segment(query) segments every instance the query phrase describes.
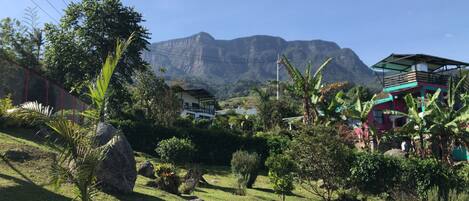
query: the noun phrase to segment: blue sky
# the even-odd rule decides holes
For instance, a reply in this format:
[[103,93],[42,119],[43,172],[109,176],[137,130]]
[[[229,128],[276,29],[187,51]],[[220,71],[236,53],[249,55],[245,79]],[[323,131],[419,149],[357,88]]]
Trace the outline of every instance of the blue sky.
[[[132,6],[143,15],[146,20],[144,24],[152,34],[151,42],[159,41],[188,36],[203,31],[207,32],[218,39],[231,39],[239,37],[254,35],[270,35],[279,36],[287,40],[303,40],[322,39],[336,42],[339,46],[353,49],[367,65],[372,65],[382,58],[392,53],[426,53],[465,61],[469,61],[469,0],[397,0],[393,1],[375,0],[292,0],[285,1],[263,0],[122,0],[125,5]],[[25,7],[34,6],[34,1],[52,17],[47,16],[43,11],[38,10],[42,22],[54,22],[52,18],[59,19],[63,9],[70,0],[7,0],[0,0],[0,18],[9,17],[22,18]],[[58,13],[50,4],[57,8]]]

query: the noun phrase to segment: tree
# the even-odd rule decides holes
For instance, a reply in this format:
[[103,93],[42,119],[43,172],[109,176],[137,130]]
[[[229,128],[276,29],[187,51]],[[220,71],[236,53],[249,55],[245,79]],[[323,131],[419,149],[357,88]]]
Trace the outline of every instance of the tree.
[[303,132],[293,140],[292,144],[288,153],[297,166],[296,175],[302,188],[311,193],[322,198],[323,200],[328,201],[332,200],[335,191],[346,186],[347,179],[350,175],[350,169],[353,158],[352,151],[342,142],[338,136],[337,130],[330,127],[318,126]]
[[469,127],[467,127],[467,123],[469,120],[469,97],[466,93],[460,94],[458,92],[463,85],[467,77],[465,76],[457,82],[450,78],[448,85],[448,92],[444,102],[435,102],[428,106],[429,113],[428,117],[429,125],[429,129],[432,134],[432,137],[437,139],[442,152],[440,160],[448,164],[452,164],[451,152],[455,142],[458,140],[464,142],[467,144],[469,135]]
[[315,73],[311,76],[312,65],[313,64],[309,63],[303,75],[297,68],[293,66],[284,54],[279,62],[284,65],[293,82],[292,86],[292,90],[296,95],[301,97],[303,102],[303,123],[310,126],[313,122],[313,118],[318,117],[318,111],[316,111],[315,106],[312,99],[312,96],[320,96],[320,92],[322,85],[322,72],[325,67],[329,64],[332,59],[330,58],[326,59],[319,67]]
[[[407,108],[407,113],[396,111],[385,111],[386,114],[399,115],[406,117],[406,123],[403,127],[404,131],[409,131],[413,135],[419,137],[420,145],[420,154],[422,158],[425,156],[425,147],[424,134],[429,132],[428,115],[432,112],[431,108],[440,95],[440,88],[429,98],[429,101],[423,103],[419,103],[419,101],[410,94],[407,94],[404,98]],[[422,104],[427,109],[421,112],[419,108]]]
[[288,155],[282,154],[274,154],[267,159],[265,163],[269,170],[268,172],[268,176],[273,186],[275,193],[280,194],[283,201],[285,201],[285,196],[291,193],[294,188],[294,176],[295,164]]
[[0,57],[9,60],[14,61],[23,66],[32,69],[39,70],[40,62],[40,49],[43,43],[42,35],[42,31],[34,24],[37,19],[33,14],[29,14],[27,18],[33,22],[26,21],[31,27],[24,26],[19,20],[10,18],[5,18],[0,21]]
[[144,21],[141,14],[137,12],[131,7],[123,6],[119,0],[84,0],[77,3],[70,3],[68,7],[64,10],[65,14],[61,19],[60,25],[46,24],[45,26],[46,38],[48,42],[45,48],[45,70],[48,77],[57,81],[76,94],[81,94],[87,85],[89,80],[95,77],[100,72],[98,66],[105,62],[108,53],[113,47],[114,41],[120,38],[126,38],[132,33],[134,33],[134,42],[128,46],[128,51],[122,55],[123,59],[119,63],[120,68],[117,69],[110,90],[110,102],[111,110],[117,113],[126,105],[131,105],[129,92],[125,89],[125,85],[132,82],[132,76],[138,71],[146,69],[148,64],[142,59],[141,54],[148,47],[149,32],[140,24]]
[[[371,135],[373,141],[374,139],[379,145],[379,140],[375,129],[372,124],[368,124],[368,116],[369,114],[372,110],[375,103],[374,102],[376,96],[373,96],[371,100],[366,102],[361,102],[360,98],[356,98],[355,102],[351,105],[348,105],[344,104],[344,113],[346,117],[350,119],[359,121],[360,125],[360,129],[362,136],[363,137],[359,139],[364,141],[365,145],[369,146],[368,142],[370,139],[369,140],[369,135]],[[356,97],[359,97],[359,94],[357,94]],[[346,101],[342,101],[343,104]],[[374,149],[374,147],[370,148]],[[356,92],[359,93],[361,92]]]
[[99,146],[96,137],[99,122],[106,122],[106,108],[108,97],[108,90],[111,79],[120,59],[132,40],[132,36],[126,41],[118,41],[116,45],[115,52],[107,57],[97,78],[94,84],[88,85],[89,91],[88,95],[92,101],[92,107],[82,113],[89,123],[85,125],[80,125],[66,118],[63,114],[59,112],[53,115],[50,107],[45,107],[38,103],[26,103],[21,106],[16,115],[21,118],[27,118],[42,122],[49,129],[44,129],[50,132],[59,139],[53,143],[48,144],[58,153],[58,157],[54,162],[52,166],[52,176],[53,182],[58,187],[66,181],[70,181],[75,185],[79,192],[77,197],[84,201],[90,201],[95,192],[96,182],[96,172],[99,165],[105,158],[108,150],[118,139],[120,135],[117,135],[104,145]]
[[179,99],[176,95],[165,82],[164,77],[158,77],[152,70],[148,70],[144,72],[137,73],[136,80],[135,84],[132,87],[132,98],[134,103],[134,108],[142,109],[145,115],[146,119],[150,119],[156,125],[172,126],[175,120],[179,117],[181,106]]

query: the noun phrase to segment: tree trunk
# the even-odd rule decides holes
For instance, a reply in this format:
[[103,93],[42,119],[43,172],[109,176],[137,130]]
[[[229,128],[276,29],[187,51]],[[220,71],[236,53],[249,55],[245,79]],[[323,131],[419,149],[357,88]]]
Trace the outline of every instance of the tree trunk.
[[420,149],[420,155],[422,159],[425,157],[425,151],[424,138],[422,132],[419,132]]
[[451,154],[452,147],[452,143],[450,141],[448,136],[446,135],[442,135],[440,144],[442,152],[442,156],[441,161],[449,165],[451,165],[453,162]]
[[306,96],[304,97],[303,98],[303,104],[304,110],[303,119],[303,123],[306,125],[310,125],[311,123],[311,104],[310,100],[312,100],[308,97]]

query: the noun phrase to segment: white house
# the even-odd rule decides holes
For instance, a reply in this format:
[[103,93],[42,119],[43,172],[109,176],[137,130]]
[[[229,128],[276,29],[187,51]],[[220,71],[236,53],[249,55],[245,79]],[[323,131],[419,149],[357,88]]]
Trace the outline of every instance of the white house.
[[216,99],[211,93],[204,89],[184,89],[181,87],[177,86],[173,88],[179,97],[181,102],[182,107],[181,116],[190,116],[196,119],[211,119],[215,117],[215,105]]

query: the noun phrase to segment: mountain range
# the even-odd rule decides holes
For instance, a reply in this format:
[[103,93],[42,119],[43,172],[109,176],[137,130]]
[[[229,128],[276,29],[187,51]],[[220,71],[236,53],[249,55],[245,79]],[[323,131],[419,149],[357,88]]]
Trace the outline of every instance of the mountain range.
[[[287,41],[279,37],[263,35],[258,35],[227,40],[219,40],[204,31],[188,37],[159,42],[151,44],[148,51],[143,53],[144,59],[149,62],[154,70],[162,68],[166,69],[164,76],[171,80],[180,79],[204,82],[208,85],[222,85],[234,83],[241,81],[256,82],[262,82],[276,79],[276,62],[279,55],[286,55],[292,63],[303,71],[310,61],[315,69],[328,57],[334,58],[324,72],[324,78],[325,82],[346,81],[358,84],[369,84],[375,81],[373,71],[362,62],[352,49],[339,47],[336,43],[322,40],[303,40]],[[280,72],[280,79],[285,80],[290,77],[282,66]]]

